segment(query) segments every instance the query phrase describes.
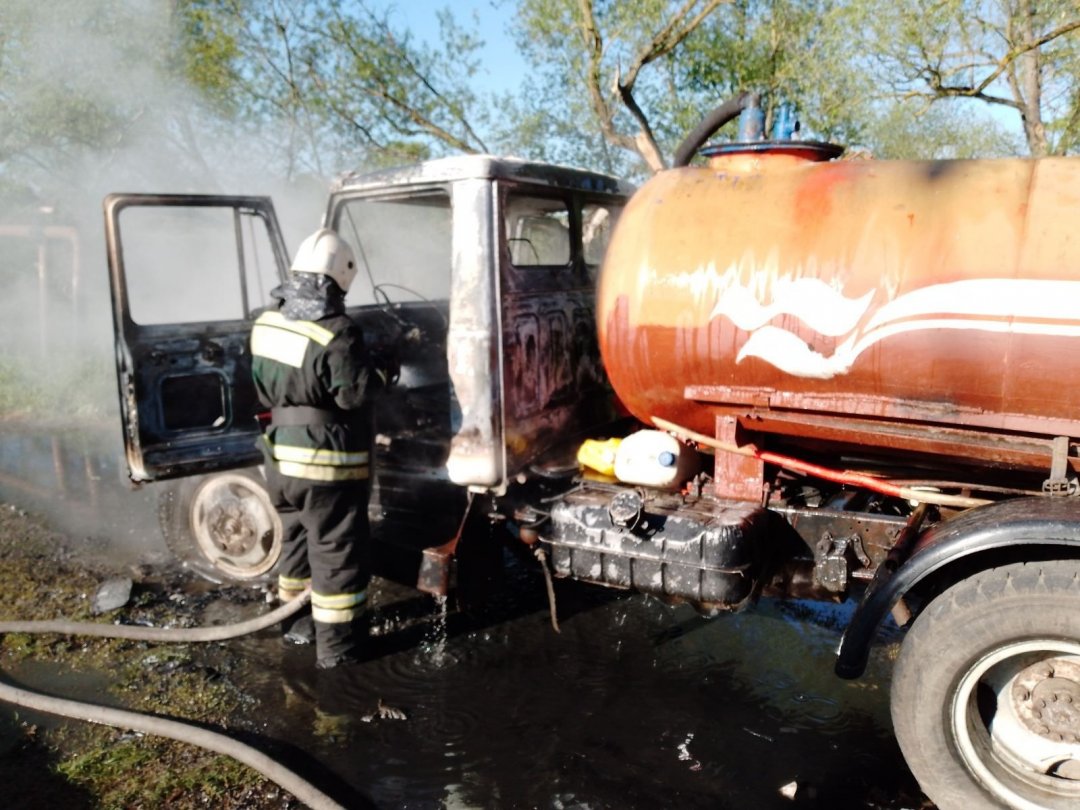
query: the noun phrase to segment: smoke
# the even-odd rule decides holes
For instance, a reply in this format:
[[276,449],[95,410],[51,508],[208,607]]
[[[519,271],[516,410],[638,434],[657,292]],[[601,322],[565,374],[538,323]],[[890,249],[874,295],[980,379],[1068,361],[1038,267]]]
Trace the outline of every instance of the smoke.
[[58,359],[52,347],[101,350],[111,344],[101,205],[104,195],[116,191],[260,194],[273,196],[290,248],[319,222],[328,178],[288,177],[274,168],[283,162],[272,150],[273,138],[262,138],[252,125],[226,119],[207,106],[184,80],[175,60],[176,23],[167,4],[124,0],[45,3],[7,0],[0,12],[0,234],[5,249],[0,264],[4,359],[9,364],[26,352],[49,356],[51,368]]
[[[114,487],[124,478],[123,450],[116,391],[111,308],[103,232],[102,199],[110,192],[169,192],[271,195],[290,250],[320,222],[329,177],[289,175],[266,127],[228,118],[202,100],[176,62],[177,23],[170,3],[135,0],[5,0],[0,6],[0,496],[19,500],[34,493],[33,506],[43,501],[68,502],[69,512],[86,502],[87,483],[72,479],[100,479],[101,486]],[[163,256],[161,273],[182,272],[185,255]]]

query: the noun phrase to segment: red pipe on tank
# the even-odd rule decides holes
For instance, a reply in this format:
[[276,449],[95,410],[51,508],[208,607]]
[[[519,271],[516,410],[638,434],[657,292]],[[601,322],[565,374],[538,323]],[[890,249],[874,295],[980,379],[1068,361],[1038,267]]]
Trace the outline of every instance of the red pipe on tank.
[[865,488],[878,493],[894,497],[942,506],[966,508],[988,504],[989,500],[951,495],[914,488],[898,486],[876,477],[856,472],[835,470],[776,453],[759,450],[751,446],[739,446],[723,442],[680,426],[657,417],[652,417],[652,422],[658,427],[677,436],[718,450],[756,458],[763,461],[789,470],[836,483]]

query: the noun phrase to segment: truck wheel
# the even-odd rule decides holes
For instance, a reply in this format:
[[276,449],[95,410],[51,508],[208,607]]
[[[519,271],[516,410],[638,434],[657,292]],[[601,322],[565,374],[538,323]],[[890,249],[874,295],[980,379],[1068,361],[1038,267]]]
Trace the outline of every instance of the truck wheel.
[[896,736],[908,764],[924,791],[943,810],[1001,807],[1040,810],[1080,807],[1080,561],[1067,560],[1009,565],[991,569],[956,584],[934,599],[916,620],[903,643],[892,681],[891,710]]
[[180,480],[159,499],[159,519],[167,545],[179,559],[199,574],[215,582],[232,581],[249,582],[266,580],[281,555],[282,529],[280,520],[271,502],[261,475],[245,469]]

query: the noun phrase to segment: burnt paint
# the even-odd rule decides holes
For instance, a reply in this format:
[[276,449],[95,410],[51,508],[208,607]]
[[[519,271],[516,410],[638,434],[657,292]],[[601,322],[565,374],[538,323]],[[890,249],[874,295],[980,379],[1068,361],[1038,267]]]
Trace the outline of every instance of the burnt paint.
[[505,327],[503,337],[506,422],[505,431],[509,470],[513,473],[529,461],[587,429],[610,422],[614,416],[614,403],[601,366],[591,305],[591,293],[584,290],[567,290],[504,297]]

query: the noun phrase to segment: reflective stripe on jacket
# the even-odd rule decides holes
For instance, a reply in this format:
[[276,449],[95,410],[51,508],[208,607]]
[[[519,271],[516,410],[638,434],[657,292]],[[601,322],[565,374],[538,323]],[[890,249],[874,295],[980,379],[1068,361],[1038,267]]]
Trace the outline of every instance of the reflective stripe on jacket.
[[268,441],[270,455],[280,473],[284,475],[318,481],[365,480],[369,477],[369,453],[365,451],[355,451],[351,452],[299,447],[277,444]]
[[267,358],[295,368],[301,368],[309,343],[313,341],[322,346],[327,346],[334,337],[334,333],[312,322],[306,321],[291,321],[276,311],[268,311],[259,317],[253,327],[251,337],[252,356]]
[[261,315],[254,324],[251,337],[252,372],[260,402],[270,408],[309,407],[341,415],[323,424],[272,424],[264,435],[266,455],[282,475],[322,482],[365,480],[369,477],[369,446],[370,428],[363,410],[369,381],[378,386],[378,378],[371,374],[361,332],[346,315],[332,315],[317,322],[287,319],[280,311],[270,311]]

